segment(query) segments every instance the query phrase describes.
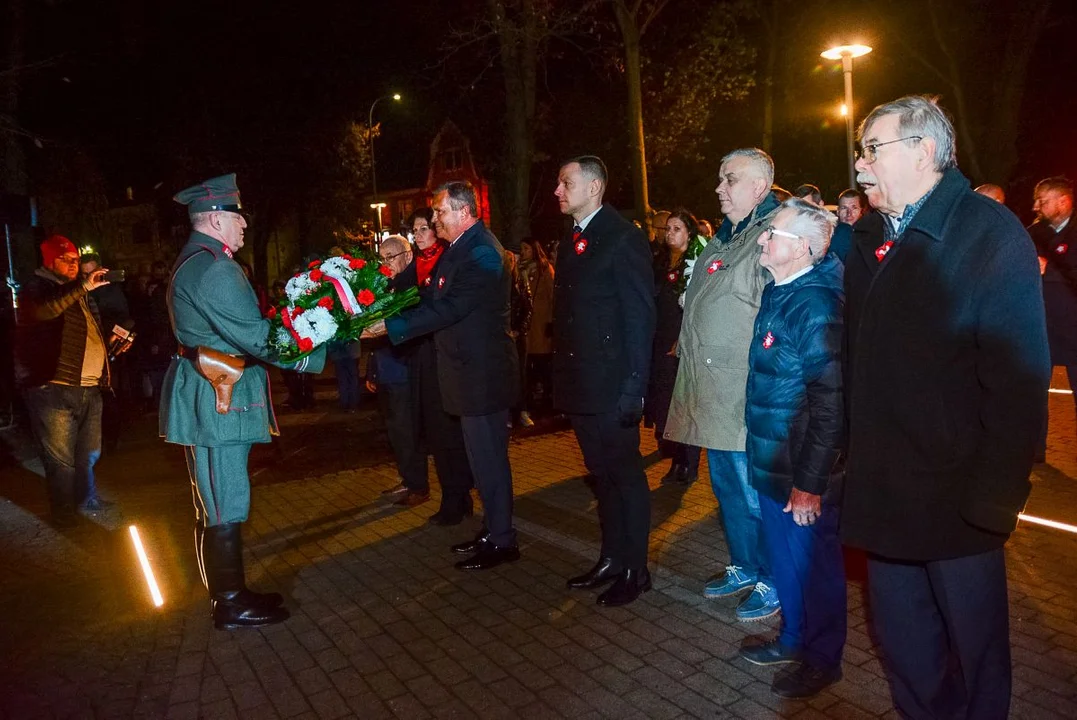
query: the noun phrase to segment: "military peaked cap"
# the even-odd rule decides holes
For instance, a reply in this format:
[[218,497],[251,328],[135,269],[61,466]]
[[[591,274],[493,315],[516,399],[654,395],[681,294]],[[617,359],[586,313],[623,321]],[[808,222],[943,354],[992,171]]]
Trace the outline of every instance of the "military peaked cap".
[[187,205],[189,213],[220,211],[241,212],[240,194],[237,186],[235,172],[207,180],[197,185],[188,188],[176,194],[173,199],[180,204]]

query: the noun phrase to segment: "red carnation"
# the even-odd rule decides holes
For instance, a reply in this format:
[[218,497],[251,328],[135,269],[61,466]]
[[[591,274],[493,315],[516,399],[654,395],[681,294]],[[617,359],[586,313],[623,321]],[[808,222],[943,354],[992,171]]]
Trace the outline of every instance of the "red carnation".
[[292,310],[292,317],[293,319],[300,316],[304,312],[304,308],[297,306]]
[[323,278],[324,274],[320,269],[315,269],[310,272],[310,279],[313,281],[319,281]]
[[349,265],[351,269],[357,270],[361,269],[365,266],[366,262],[363,258],[354,258],[350,260]]
[[379,268],[379,272],[383,275],[387,277],[392,277],[392,273],[391,269],[384,265]]
[[301,352],[307,353],[313,349],[313,343],[311,339],[307,338],[299,338],[298,342],[298,346]]
[[312,269],[317,267],[321,264],[321,260],[312,260],[308,265],[308,269]]
[[362,289],[357,296],[357,301],[364,306],[368,306],[374,303],[376,299],[376,297],[373,292],[368,289]]
[[278,312],[276,306],[270,306],[266,313],[266,318],[272,319],[276,317]]
[[322,298],[318,301],[317,305],[324,308],[331,311],[334,305],[334,301],[332,297],[327,296]]

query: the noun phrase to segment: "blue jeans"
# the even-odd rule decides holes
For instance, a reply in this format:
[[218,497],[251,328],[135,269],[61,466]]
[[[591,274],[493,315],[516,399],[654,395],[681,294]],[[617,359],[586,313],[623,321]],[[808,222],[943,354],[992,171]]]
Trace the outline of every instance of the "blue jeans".
[[762,513],[762,526],[775,588],[782,608],[782,624],[779,639],[784,646],[802,650],[805,660],[815,667],[828,670],[839,667],[847,632],[847,600],[843,557],[838,532],[839,510],[829,503],[822,504],[822,515],[810,526],[798,526],[790,513],[782,512],[786,504],[760,492],[759,497]]
[[712,487],[717,499],[730,553],[730,564],[742,568],[745,574],[770,583],[770,571],[763,539],[761,513],[758,493],[750,483],[746,452],[713,450],[708,448],[707,455]]
[[42,449],[50,506],[54,514],[73,513],[79,505],[95,496],[94,466],[101,454],[101,430],[102,398],[98,387],[76,387],[50,383],[43,386],[25,390],[24,395],[34,434]]

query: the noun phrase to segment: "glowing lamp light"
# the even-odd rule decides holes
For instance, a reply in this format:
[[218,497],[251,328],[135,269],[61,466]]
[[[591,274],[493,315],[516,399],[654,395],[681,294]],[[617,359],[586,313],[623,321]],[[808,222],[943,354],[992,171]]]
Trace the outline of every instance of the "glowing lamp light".
[[79,248],[79,255],[85,255],[94,253],[95,249],[90,245],[85,245]]
[[395,101],[400,101],[402,98],[400,94],[398,93],[394,93],[391,98]]
[[848,107],[846,103],[842,103],[840,107],[840,115],[845,118],[848,114]]
[[1071,395],[1073,394],[1073,390],[1057,388],[1049,388],[1048,393],[1060,394]]
[[146,582],[152,598],[153,602],[156,607],[161,607],[164,603],[163,597],[159,589],[147,556],[140,538],[136,525],[130,525],[129,530]]
[[869,46],[857,44],[845,45],[833,47],[821,53],[821,57],[830,60],[840,60],[845,56],[853,58],[860,57],[871,52],[872,48]]
[[1072,533],[1077,534],[1077,526],[1069,524],[1020,513],[1018,516],[1020,520]]

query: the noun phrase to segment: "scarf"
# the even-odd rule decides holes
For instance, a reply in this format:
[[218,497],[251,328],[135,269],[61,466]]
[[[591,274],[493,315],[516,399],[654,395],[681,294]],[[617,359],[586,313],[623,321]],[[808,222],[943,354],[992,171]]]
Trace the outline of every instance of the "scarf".
[[427,283],[441,255],[448,246],[448,243],[439,239],[431,246],[424,250],[417,248],[416,255],[416,268],[418,287],[424,287]]

